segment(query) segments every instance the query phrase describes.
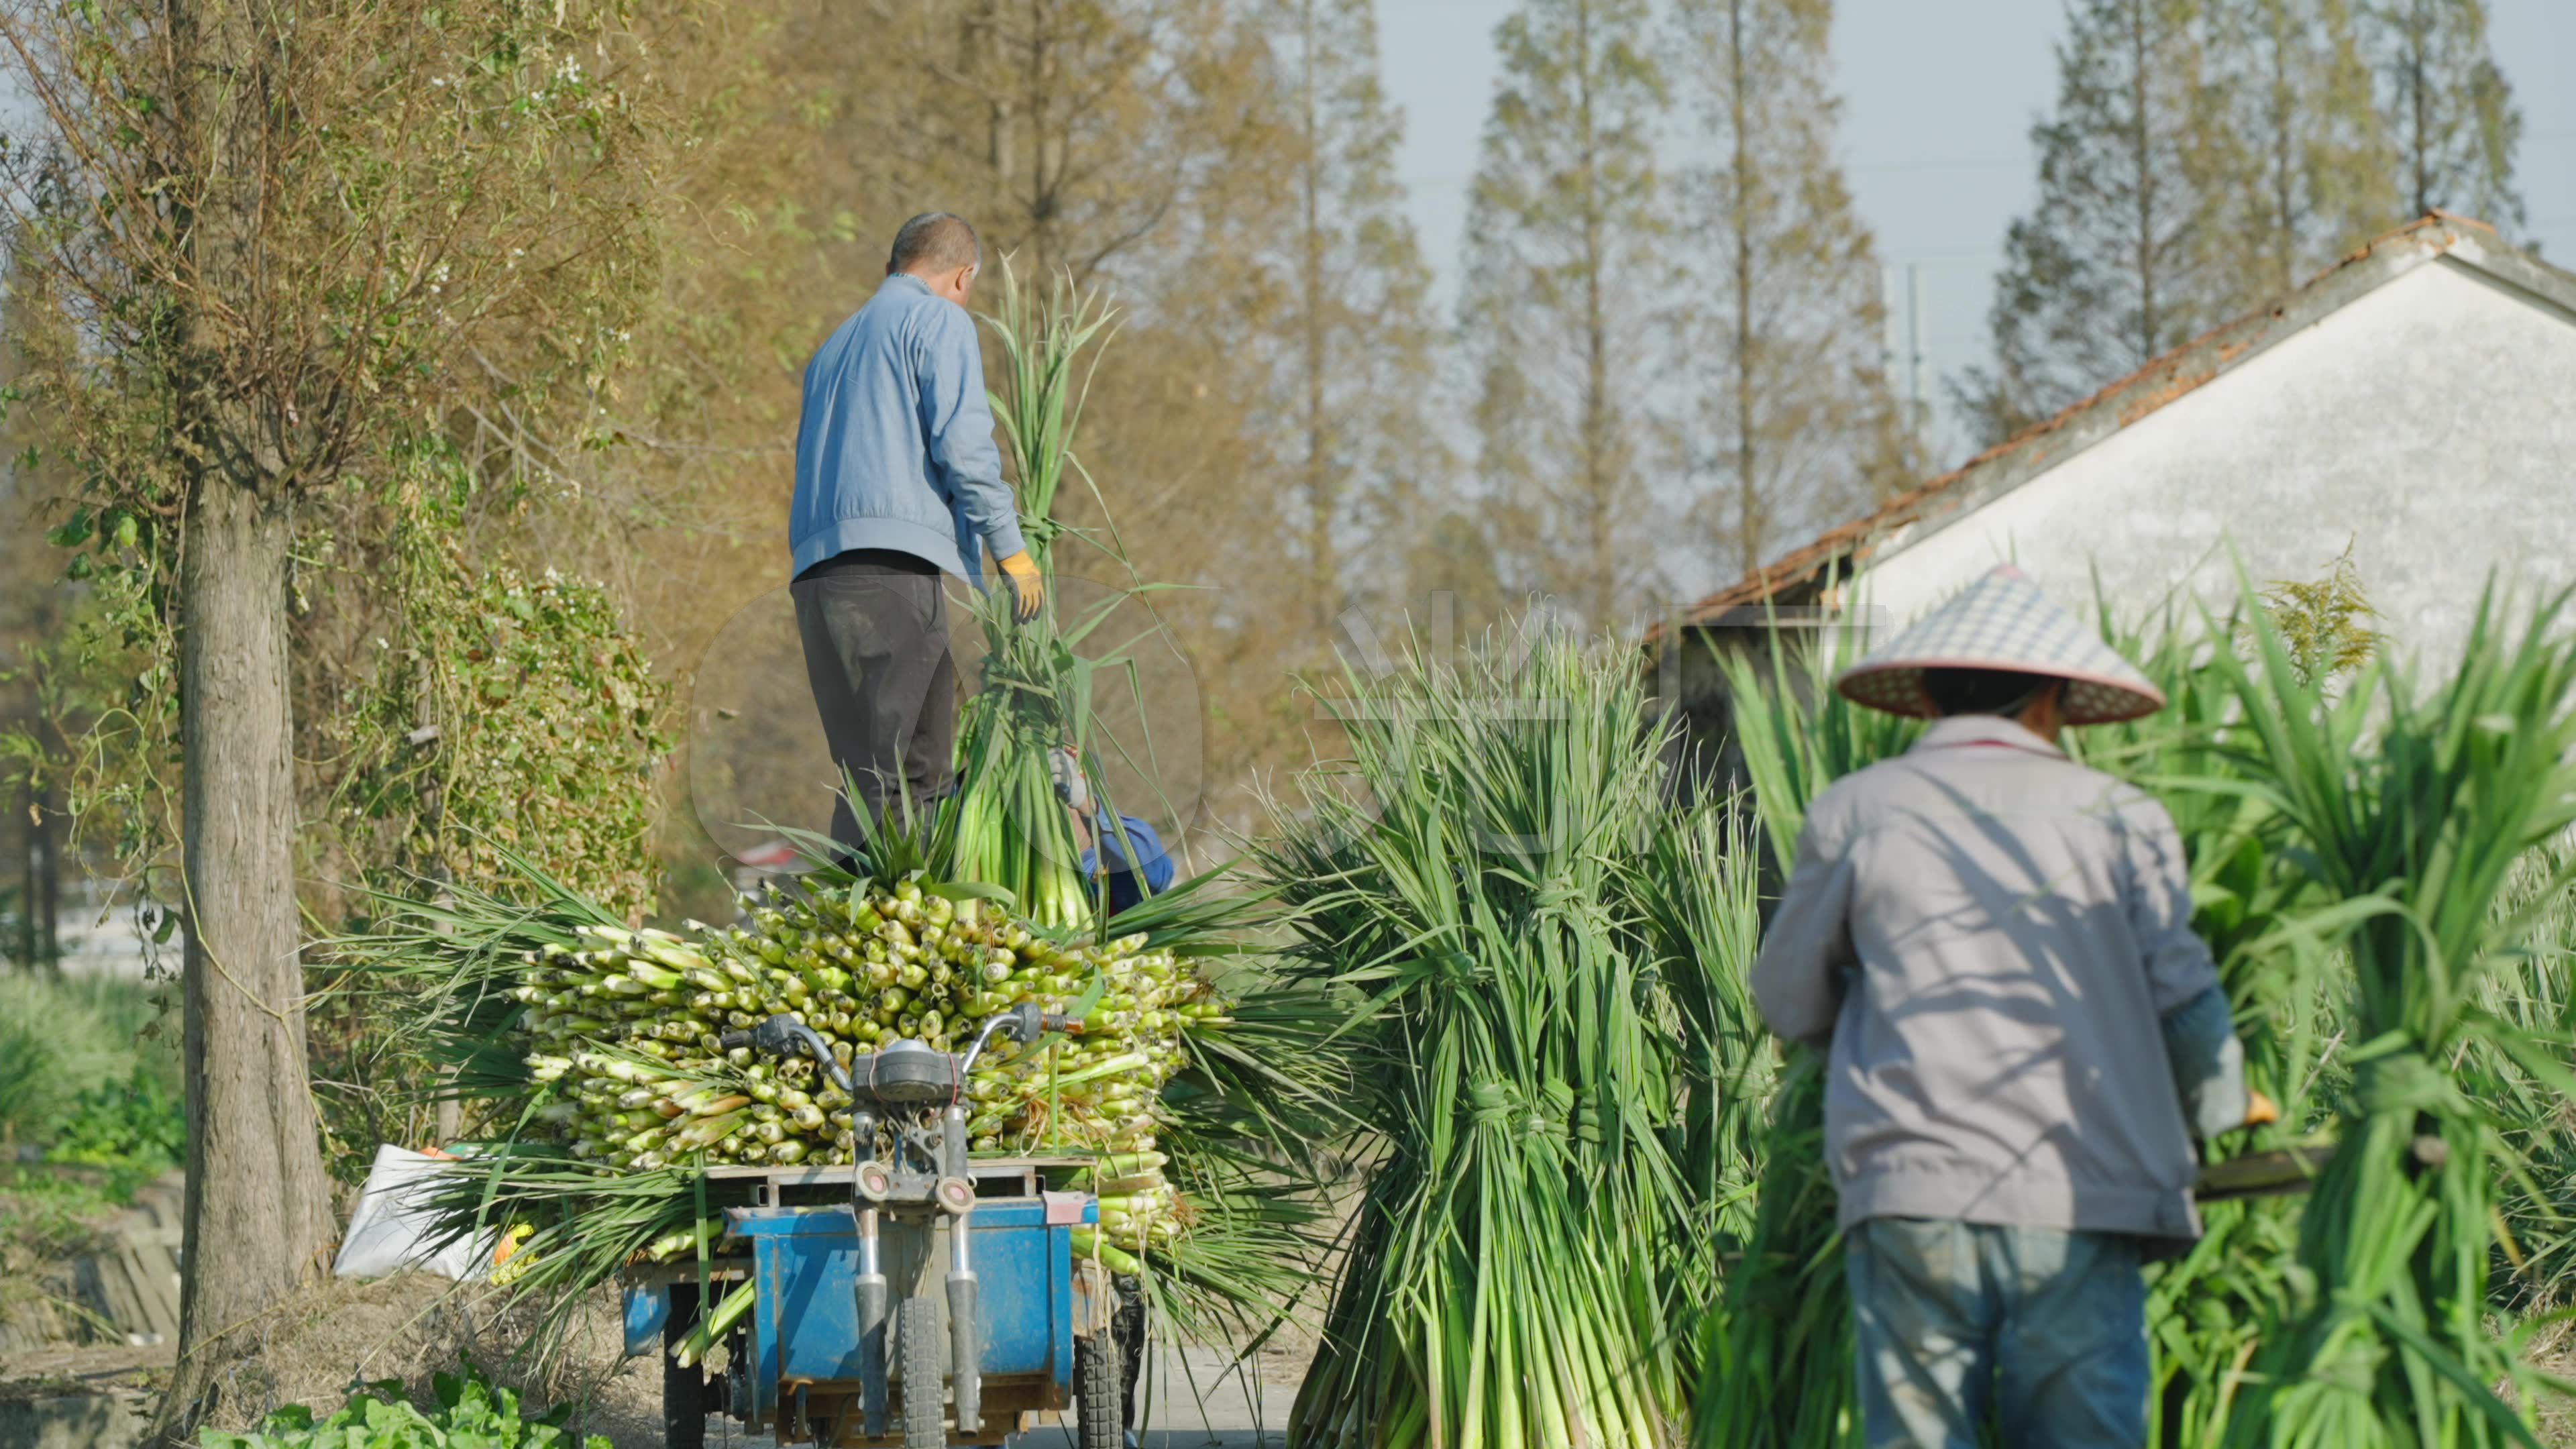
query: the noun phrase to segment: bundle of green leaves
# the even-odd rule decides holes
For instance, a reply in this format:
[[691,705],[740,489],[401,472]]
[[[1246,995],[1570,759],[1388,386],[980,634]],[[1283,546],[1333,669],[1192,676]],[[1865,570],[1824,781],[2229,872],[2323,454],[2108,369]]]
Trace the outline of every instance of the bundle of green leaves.
[[304,1406],[294,1404],[271,1415],[258,1431],[242,1434],[207,1429],[200,1438],[201,1449],[469,1449],[608,1449],[609,1439],[597,1434],[578,1439],[565,1427],[573,1407],[563,1404],[543,1414],[528,1414],[515,1391],[497,1386],[469,1363],[459,1375],[438,1374],[433,1379],[435,1407],[426,1412],[409,1402],[398,1379],[360,1384],[341,1408],[319,1420]]
[[[1855,1426],[1851,1387],[1852,1329],[1832,1182],[1824,1157],[1823,1058],[1807,1048],[1793,1048],[1756,1152],[1760,1173],[1750,1236],[1718,1307],[1704,1319],[1693,1441],[1700,1446],[1809,1446],[1843,1443]],[[1917,732],[1914,722],[1860,708],[1831,689],[1832,675],[1857,654],[1858,636],[1846,633],[1795,656],[1777,643],[1767,662],[1740,655],[1722,656],[1756,815],[1780,877],[1786,879],[1809,805],[1834,779],[1901,752]]]
[[1672,726],[1652,715],[1631,658],[1535,634],[1451,662],[1415,652],[1383,676],[1353,671],[1327,705],[1351,747],[1350,758],[1308,773],[1276,836],[1256,846],[1260,877],[1296,914],[1287,971],[1342,1005],[1341,1037],[1355,1057],[1347,1111],[1366,1125],[1372,1165],[1319,1352],[1290,1420],[1291,1443],[1407,1449],[1420,1443],[1669,1444],[1689,1413],[1691,1328],[1707,1304],[1734,1211],[1746,1199],[1764,1072],[1742,974],[1755,929],[1755,872],[1722,814],[1678,809],[1665,797],[1659,755]]
[[2307,1290],[2264,1334],[2226,1428],[2230,1445],[2488,1444],[2529,1441],[2536,1392],[2554,1386],[2521,1358],[2519,1333],[2499,1341],[2487,1320],[2501,1213],[2494,1166],[2509,1153],[2497,1107],[2470,1095],[2457,1068],[2474,1050],[2497,1053],[2564,1096],[2576,1091],[2556,1035],[2527,1035],[2490,1008],[2492,982],[2524,960],[2545,926],[2546,907],[2569,884],[2563,867],[2535,889],[2517,877],[2576,817],[2576,644],[2562,627],[2563,596],[2508,624],[2494,598],[2483,601],[2455,671],[2420,691],[2406,670],[2373,665],[2335,700],[2301,679],[2277,633],[2258,631],[2259,668],[2220,655],[2241,710],[2244,770],[2256,798],[2286,817],[2320,901],[2305,928],[2350,952],[2344,1023],[2354,1083],[2339,1112],[2339,1144],[2301,1218],[2298,1261]]

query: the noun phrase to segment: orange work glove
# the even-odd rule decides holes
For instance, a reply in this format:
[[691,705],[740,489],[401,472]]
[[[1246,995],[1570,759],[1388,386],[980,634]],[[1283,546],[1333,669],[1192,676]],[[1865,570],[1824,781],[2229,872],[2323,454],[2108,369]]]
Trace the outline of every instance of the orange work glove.
[[1015,617],[1024,623],[1035,617],[1043,603],[1045,590],[1040,573],[1030,553],[1025,549],[999,561],[999,566],[1015,593]]
[[2279,1108],[2268,1096],[2258,1091],[2249,1089],[2246,1119],[2243,1126],[2250,1127],[2272,1124],[2279,1120]]

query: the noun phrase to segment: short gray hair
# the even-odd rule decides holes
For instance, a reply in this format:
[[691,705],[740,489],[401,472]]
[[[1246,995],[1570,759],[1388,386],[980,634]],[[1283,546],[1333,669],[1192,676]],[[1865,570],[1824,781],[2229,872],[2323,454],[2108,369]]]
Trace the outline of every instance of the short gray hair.
[[914,216],[902,225],[894,240],[887,267],[888,275],[912,270],[926,263],[938,271],[981,265],[980,240],[971,225],[962,218],[945,212],[930,212]]

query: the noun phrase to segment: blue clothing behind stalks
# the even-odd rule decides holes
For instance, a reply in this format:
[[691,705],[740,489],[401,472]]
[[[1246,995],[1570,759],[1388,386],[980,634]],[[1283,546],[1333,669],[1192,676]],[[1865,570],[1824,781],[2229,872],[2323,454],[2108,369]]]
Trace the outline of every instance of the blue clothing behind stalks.
[[1148,892],[1159,893],[1169,888],[1175,877],[1175,867],[1155,832],[1141,820],[1123,814],[1118,817],[1127,841],[1142,866],[1142,886],[1116,831],[1096,829],[1101,839],[1101,850],[1085,849],[1079,867],[1087,880],[1098,877],[1104,850],[1108,861],[1108,889],[1112,916],[1142,901]]
[[820,347],[805,371],[790,527],[793,574],[854,550],[888,550],[910,555],[981,587],[981,552],[988,545],[998,561],[1024,550],[1013,497],[1002,479],[974,321],[965,309],[938,297],[917,277],[898,272]]

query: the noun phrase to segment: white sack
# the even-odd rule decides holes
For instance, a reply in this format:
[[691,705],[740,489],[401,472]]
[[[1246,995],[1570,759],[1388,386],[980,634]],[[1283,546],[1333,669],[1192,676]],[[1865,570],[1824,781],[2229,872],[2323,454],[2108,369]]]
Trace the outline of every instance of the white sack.
[[434,1253],[430,1249],[433,1218],[424,1203],[442,1166],[455,1160],[382,1144],[377,1154],[333,1268],[337,1276],[375,1279],[409,1267],[434,1272],[454,1280],[464,1280],[490,1263],[498,1240],[492,1233],[454,1241]]

